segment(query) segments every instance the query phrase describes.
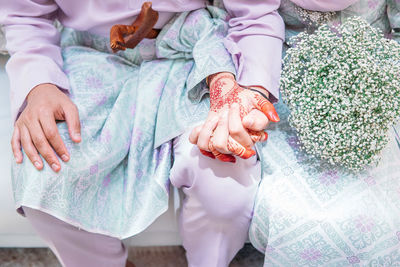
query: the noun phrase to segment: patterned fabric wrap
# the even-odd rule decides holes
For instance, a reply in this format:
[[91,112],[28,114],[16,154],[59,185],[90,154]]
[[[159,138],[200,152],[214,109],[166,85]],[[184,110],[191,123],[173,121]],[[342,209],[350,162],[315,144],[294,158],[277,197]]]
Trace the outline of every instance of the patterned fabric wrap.
[[[250,229],[250,240],[255,247],[265,254],[265,266],[400,266],[400,124],[392,127],[389,133],[391,140],[382,154],[382,159],[378,166],[369,168],[361,173],[354,174],[338,167],[335,168],[324,162],[317,160],[300,150],[295,130],[288,123],[289,109],[280,101],[276,107],[282,122],[271,126],[267,143],[259,146],[258,150],[263,164],[263,177],[256,200],[253,220]],[[388,21],[385,17],[386,0],[360,1],[345,11],[337,13],[335,19],[343,18],[359,10],[363,16],[383,29],[388,29]],[[289,27],[287,37],[295,34],[306,27],[290,1],[283,1],[281,11],[288,12],[283,14]]]
[[25,156],[24,164],[13,166],[13,187],[17,208],[23,205],[44,211],[71,224],[92,232],[123,238],[137,234],[144,229],[168,208],[169,174],[172,160],[171,139],[182,133],[188,128],[205,119],[208,113],[209,99],[204,95],[207,91],[204,80],[209,75],[223,70],[235,73],[231,58],[223,46],[222,40],[227,31],[226,14],[223,10],[213,7],[179,14],[166,25],[155,40],[144,40],[133,50],[111,54],[108,39],[87,33],[64,29],[62,35],[64,67],[71,83],[71,98],[78,107],[82,126],[82,143],[74,144],[69,138],[66,123],[58,123],[59,131],[71,154],[71,161],[62,165],[62,171],[56,175],[47,164],[42,171],[37,171]]
[[6,46],[6,42],[5,35],[2,29],[2,25],[0,25],[0,54],[7,54]]
[[[326,22],[331,25],[338,25],[351,16],[359,16],[364,18],[373,26],[380,29],[387,37],[392,38],[400,42],[400,32],[395,32],[400,30],[400,0],[360,0],[346,9],[336,13],[334,17],[330,20]],[[299,13],[296,5],[289,0],[282,0],[279,12],[285,22],[286,30],[286,43],[292,37],[305,30],[313,30],[307,24]]]
[[396,41],[400,42],[400,1],[398,0],[387,0],[387,12],[390,24],[390,26],[393,30],[393,39],[398,40]]

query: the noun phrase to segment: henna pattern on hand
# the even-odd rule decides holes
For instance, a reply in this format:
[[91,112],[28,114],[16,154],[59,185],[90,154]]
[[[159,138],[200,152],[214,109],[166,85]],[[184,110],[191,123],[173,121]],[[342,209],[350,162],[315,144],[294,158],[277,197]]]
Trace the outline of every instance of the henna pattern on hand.
[[[210,84],[210,110],[217,113],[226,108],[230,108],[232,104],[236,103],[239,104],[240,110],[240,118],[243,119],[252,109],[258,109],[266,115],[270,121],[277,122],[279,121],[279,117],[272,104],[258,93],[242,88],[235,80],[232,74],[217,74],[210,76],[209,80]],[[243,146],[231,137],[229,135],[227,144],[228,148],[233,154],[245,159],[249,158],[257,153],[254,150]],[[204,155],[227,162],[235,162],[235,157],[232,155],[226,155],[219,152],[214,148],[212,137],[210,140],[209,147],[211,153],[207,151],[201,151]],[[248,130],[250,136],[253,142],[260,142],[264,141],[268,138],[268,134],[265,132],[257,132]]]
[[229,108],[234,102],[240,105],[240,115],[242,119],[253,109],[258,109],[264,113],[272,122],[279,122],[279,117],[274,107],[270,101],[259,94],[251,90],[248,90],[240,86],[234,79],[233,75],[227,74],[220,74],[222,75],[217,75],[211,78],[210,91],[210,111],[218,112],[224,108]]
[[[244,112],[242,104],[240,105],[242,101],[240,97],[239,98],[239,93],[243,90],[233,79],[231,75],[224,74],[216,78],[217,80],[213,82],[210,88],[210,110],[215,112],[219,112],[222,108],[226,107],[230,107],[234,103],[238,103],[240,106],[240,114],[242,119]],[[230,88],[228,84],[227,85],[227,80],[233,82],[233,84]]]

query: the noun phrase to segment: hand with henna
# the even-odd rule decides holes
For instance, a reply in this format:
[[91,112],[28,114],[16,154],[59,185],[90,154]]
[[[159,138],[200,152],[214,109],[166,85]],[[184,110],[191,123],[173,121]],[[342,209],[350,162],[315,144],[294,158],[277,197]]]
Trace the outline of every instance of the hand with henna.
[[[245,159],[257,154],[252,148],[255,142],[267,140],[268,135],[264,130],[270,121],[275,122],[279,122],[279,117],[272,104],[265,98],[261,92],[262,88],[258,88],[259,92],[241,87],[235,80],[234,76],[230,73],[220,73],[210,76],[209,82],[210,88],[210,111],[206,122],[193,130],[189,138],[191,143],[196,144],[204,155],[226,162],[235,162],[236,160],[233,154]],[[267,93],[265,89],[263,93]]]

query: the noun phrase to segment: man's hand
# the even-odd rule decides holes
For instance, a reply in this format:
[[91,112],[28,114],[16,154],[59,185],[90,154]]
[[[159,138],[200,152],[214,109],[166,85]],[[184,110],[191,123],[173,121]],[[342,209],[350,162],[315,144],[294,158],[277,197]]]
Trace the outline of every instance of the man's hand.
[[193,144],[197,144],[203,154],[210,157],[215,157],[223,161],[235,162],[235,158],[230,154],[234,154],[246,159],[254,155],[255,151],[251,149],[255,142],[266,140],[267,134],[262,131],[267,127],[269,121],[278,122],[279,118],[272,104],[259,93],[240,87],[235,80],[233,75],[229,73],[220,73],[210,78],[210,110],[208,118],[204,124],[195,128],[192,132],[189,139]]
[[39,155],[40,154],[56,173],[61,169],[60,163],[55,153],[65,162],[69,160],[70,156],[60,135],[55,121],[66,121],[72,141],[77,142],[81,142],[80,129],[80,122],[77,108],[70,99],[53,84],[40,84],[31,90],[26,99],[27,105],[15,123],[11,144],[14,156],[17,163],[22,163],[23,159],[21,148],[23,148],[26,154],[34,166],[40,171],[43,167],[43,163]]

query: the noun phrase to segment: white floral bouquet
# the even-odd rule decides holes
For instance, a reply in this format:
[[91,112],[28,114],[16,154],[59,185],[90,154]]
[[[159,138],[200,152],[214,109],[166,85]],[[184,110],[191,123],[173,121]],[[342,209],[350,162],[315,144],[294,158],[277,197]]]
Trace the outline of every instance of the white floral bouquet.
[[291,47],[285,56],[281,82],[283,97],[291,112],[289,120],[292,127],[297,130],[301,146],[306,151],[335,165],[341,165],[355,171],[362,170],[365,166],[379,162],[380,153],[388,142],[388,129],[400,116],[400,45],[394,41],[385,39],[380,31],[370,26],[367,22],[360,18],[354,17],[337,27],[322,25],[312,34],[304,32],[291,39]]

